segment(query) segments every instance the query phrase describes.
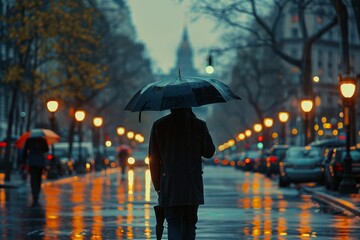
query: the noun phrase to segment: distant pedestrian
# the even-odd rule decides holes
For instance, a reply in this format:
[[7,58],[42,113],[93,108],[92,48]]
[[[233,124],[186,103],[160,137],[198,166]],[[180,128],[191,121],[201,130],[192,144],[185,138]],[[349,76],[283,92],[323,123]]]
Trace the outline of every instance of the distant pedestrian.
[[202,157],[209,158],[213,156],[215,149],[212,139],[205,122],[197,118],[190,108],[180,108],[178,109],[172,109],[170,114],[156,121],[152,127],[149,145],[149,154],[151,175],[154,187],[159,197],[159,205],[164,208],[165,217],[168,224],[168,239],[175,240],[195,240],[198,206],[204,203],[203,183],[202,174]]
[[127,161],[130,156],[130,155],[132,151],[130,147],[126,145],[120,145],[118,148],[117,152],[118,161],[119,165],[121,168],[122,177],[125,177],[126,167]]
[[37,137],[33,138],[28,138],[25,143],[23,151],[23,162],[27,162],[26,163],[29,168],[30,176],[31,189],[32,193],[33,205],[34,206],[38,205],[39,196],[41,189],[42,177],[43,171],[46,166],[46,154],[49,150],[49,147],[45,139],[41,137]]

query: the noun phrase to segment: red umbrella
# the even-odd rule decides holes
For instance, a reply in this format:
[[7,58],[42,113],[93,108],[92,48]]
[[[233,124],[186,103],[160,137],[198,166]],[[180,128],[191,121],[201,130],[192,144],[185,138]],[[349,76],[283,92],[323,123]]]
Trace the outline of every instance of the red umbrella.
[[117,153],[118,152],[123,151],[125,151],[129,154],[133,153],[132,152],[132,148],[128,145],[124,144],[120,145],[116,148]]
[[23,148],[25,143],[28,138],[43,137],[47,141],[48,145],[51,145],[59,141],[60,140],[60,136],[53,131],[48,129],[33,129],[29,131],[28,131],[21,135],[17,141],[16,140],[15,146],[18,148]]

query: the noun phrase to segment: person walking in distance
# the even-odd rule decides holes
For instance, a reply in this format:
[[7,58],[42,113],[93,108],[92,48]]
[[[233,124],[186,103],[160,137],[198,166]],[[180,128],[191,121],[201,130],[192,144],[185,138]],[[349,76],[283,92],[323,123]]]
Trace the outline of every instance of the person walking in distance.
[[119,166],[121,167],[121,171],[122,177],[123,179],[125,176],[126,168],[126,164],[127,160],[130,156],[131,152],[132,152],[130,147],[125,145],[120,145],[119,149],[118,150],[118,158]]
[[32,138],[28,138],[25,143],[23,151],[23,162],[26,162],[29,168],[31,189],[33,202],[33,207],[39,204],[38,199],[39,201],[39,195],[41,190],[42,176],[43,171],[46,166],[46,154],[49,150],[49,147],[45,139],[41,137],[36,137]]
[[203,180],[202,177],[202,157],[208,158],[212,157],[215,151],[215,147],[212,139],[205,122],[197,118],[190,108],[179,108],[177,109],[172,109],[170,114],[154,122],[151,132],[148,151],[150,160],[150,168],[153,185],[159,197],[159,204],[164,210],[165,218],[168,224],[168,239],[173,240],[191,240],[195,239],[196,233],[196,224],[198,220],[197,214],[199,205],[204,204]]

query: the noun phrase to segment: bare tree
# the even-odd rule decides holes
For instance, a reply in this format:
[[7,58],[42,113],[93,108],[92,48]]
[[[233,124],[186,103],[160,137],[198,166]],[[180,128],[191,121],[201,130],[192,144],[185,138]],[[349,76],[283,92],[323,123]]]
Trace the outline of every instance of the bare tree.
[[[301,73],[300,81],[302,88],[302,94],[310,97],[314,97],[311,67],[312,66],[311,51],[313,44],[337,24],[337,18],[329,1],[323,0],[281,0],[265,1],[250,0],[238,1],[234,0],[230,1],[220,0],[216,2],[209,0],[195,2],[195,9],[200,13],[209,15],[215,18],[233,31],[236,29],[245,33],[245,37],[249,37],[254,40],[249,43],[245,41],[240,44],[236,43],[229,43],[229,47],[224,50],[233,49],[241,49],[245,47],[252,47],[265,46],[269,47],[282,59],[286,62],[300,69]],[[292,56],[283,49],[282,36],[280,30],[283,23],[285,15],[290,8],[296,18],[301,33],[302,43],[302,55],[298,58]],[[308,13],[320,15],[324,18],[324,23],[320,28],[310,31],[306,17]],[[259,32],[254,25],[258,26],[263,30]],[[315,138],[313,132],[311,138]]]

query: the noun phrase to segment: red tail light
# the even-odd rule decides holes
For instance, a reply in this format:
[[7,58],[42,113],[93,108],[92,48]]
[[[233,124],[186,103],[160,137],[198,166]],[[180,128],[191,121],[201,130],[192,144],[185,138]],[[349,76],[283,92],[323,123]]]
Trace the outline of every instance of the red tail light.
[[270,163],[271,161],[272,163],[277,161],[277,157],[275,156],[269,156]]
[[336,163],[334,167],[334,170],[337,172],[343,172],[344,171],[344,167],[343,164],[339,163]]
[[53,159],[53,155],[52,154],[48,154],[47,156],[47,160],[52,160]]

